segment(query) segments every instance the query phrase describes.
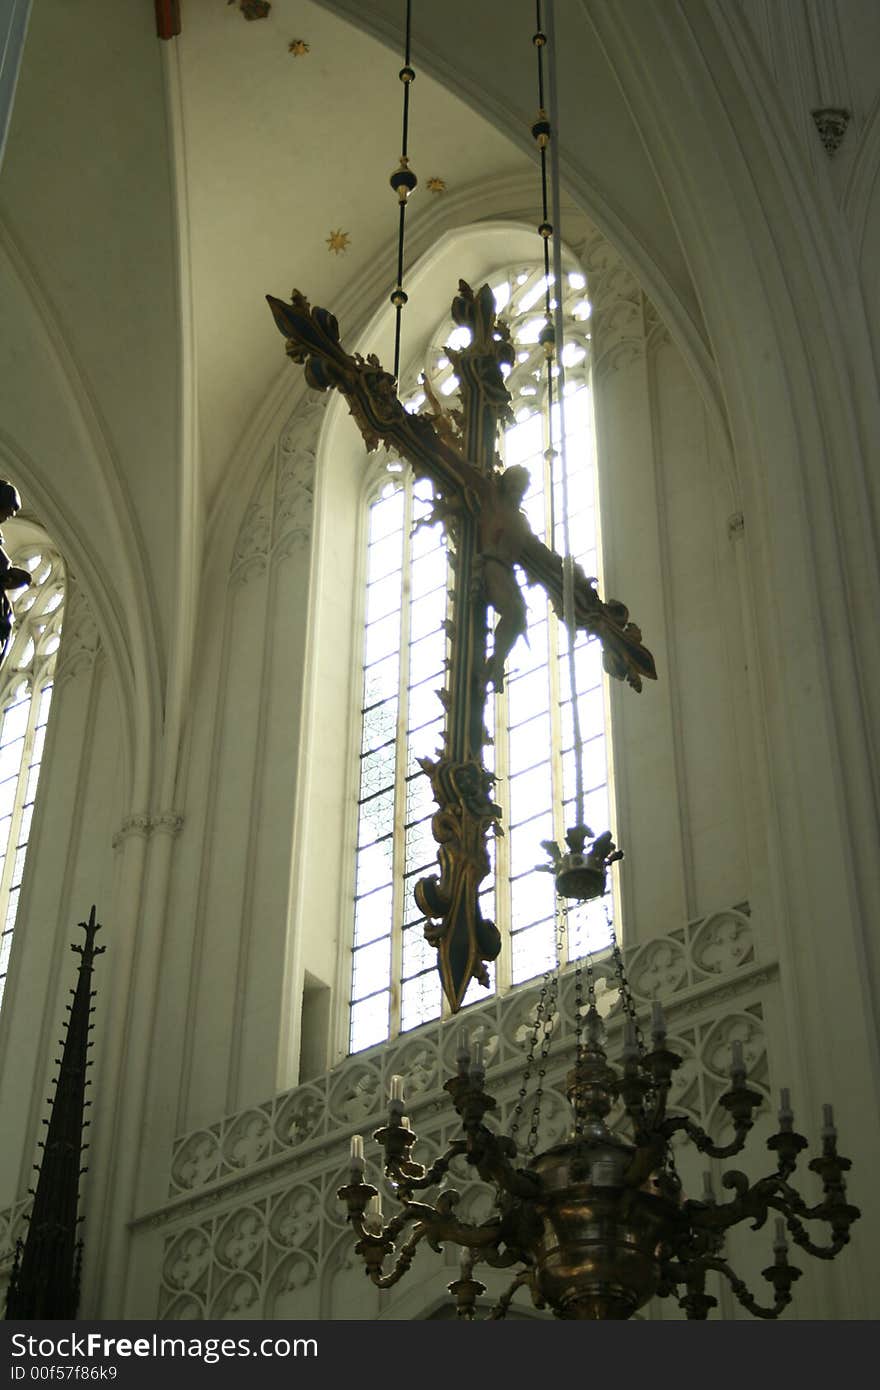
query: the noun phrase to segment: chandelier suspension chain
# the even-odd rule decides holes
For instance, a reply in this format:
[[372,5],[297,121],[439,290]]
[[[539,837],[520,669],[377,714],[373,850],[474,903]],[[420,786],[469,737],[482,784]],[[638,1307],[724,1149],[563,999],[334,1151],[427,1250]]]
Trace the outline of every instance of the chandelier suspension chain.
[[409,138],[410,89],[416,75],[411,63],[411,0],[405,0],[405,29],[404,64],[399,73],[399,77],[404,89],[402,119],[401,153],[398,168],[392,172],[389,181],[392,189],[398,197],[398,234],[396,283],[390,297],[391,302],[395,309],[394,378],[399,381],[402,310],[408,299],[403,287],[406,211],[409,197],[418,183],[415,173],[409,168],[408,144]]
[[608,907],[605,903],[604,909],[611,945],[612,957],[625,1012],[632,1023],[640,1056],[644,1056],[646,1052],[644,1037],[638,1018],[634,1001],[626,972],[621,949],[616,934],[613,917]]
[[528,1039],[529,1043],[524,1071],[521,1080],[516,1103],[514,1107],[510,1128],[510,1137],[515,1139],[520,1127],[525,1101],[535,1059],[535,1053],[546,1007],[548,1003],[548,995],[553,975],[552,967],[544,973],[538,1000],[535,1009],[533,1022]]
[[[536,32],[533,37],[537,58],[539,111],[532,129],[540,154],[542,201],[542,220],[538,230],[543,242],[545,286],[545,326],[539,338],[546,358],[548,414],[548,458],[551,470],[550,505],[551,535],[555,535],[554,466],[557,457],[561,462],[563,529],[563,620],[567,631],[568,667],[572,711],[575,770],[575,826],[584,824],[584,799],[580,719],[577,698],[575,651],[574,561],[572,556],[568,510],[568,471],[564,397],[565,393],[565,374],[563,361],[564,331],[562,287],[561,203],[558,146],[558,109],[553,0],[547,0],[547,28],[542,27],[542,0],[536,0]],[[554,394],[558,400],[560,450],[555,449],[553,422]],[[548,189],[548,149],[553,218],[551,223]],[[544,49],[547,53],[547,80],[545,84]],[[554,391],[554,364],[558,389]],[[550,240],[553,244],[551,276]]]
[[538,1072],[538,1083],[533,1100],[530,1129],[526,1147],[527,1154],[532,1157],[536,1152],[543,1099],[544,1095],[543,1082],[546,1075],[547,1065],[552,1037],[557,1017],[560,973],[563,945],[563,936],[566,926],[566,919],[557,906],[554,946],[555,950],[555,965],[550,973],[550,981],[547,1003],[544,1016]]
[[575,777],[575,826],[584,824],[584,795],[580,719],[577,696],[575,653],[576,628],[574,596],[574,562],[571,546],[569,514],[569,480],[565,415],[564,325],[562,295],[561,185],[559,162],[559,123],[554,0],[547,0],[547,55],[551,138],[549,144],[553,222],[553,277],[556,290],[555,301],[554,336],[557,373],[563,520],[563,615],[568,637],[568,662],[573,725]]

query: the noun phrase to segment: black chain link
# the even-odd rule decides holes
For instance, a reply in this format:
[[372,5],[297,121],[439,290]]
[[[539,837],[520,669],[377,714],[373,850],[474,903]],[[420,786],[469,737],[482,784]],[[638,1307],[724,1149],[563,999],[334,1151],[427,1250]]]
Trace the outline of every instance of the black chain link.
[[534,1063],[538,1036],[543,1018],[552,971],[548,970],[544,975],[538,1001],[535,1010],[534,1021],[529,1043],[525,1067],[518,1093],[518,1098],[514,1108],[510,1131],[510,1137],[515,1138],[518,1132],[528,1088],[528,1083],[531,1078],[531,1070]]
[[634,1001],[626,973],[623,957],[617,938],[611,913],[606,903],[605,914],[610,937],[614,969],[625,1012],[633,1024],[639,1055],[644,1057],[646,1050],[644,1036],[637,1015]]

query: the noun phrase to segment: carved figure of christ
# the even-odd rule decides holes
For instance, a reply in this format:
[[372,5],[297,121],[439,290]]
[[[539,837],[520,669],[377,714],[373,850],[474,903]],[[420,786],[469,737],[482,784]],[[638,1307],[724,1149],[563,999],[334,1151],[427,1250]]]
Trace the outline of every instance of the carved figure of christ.
[[[461,350],[446,349],[460,382],[461,411],[412,414],[398,400],[395,381],[373,356],[348,355],[340,345],[337,319],[294,290],[290,303],[266,296],[290,358],[304,365],[307,383],[317,390],[338,389],[345,398],[370,450],[382,442],[410,464],[416,476],[431,479],[435,492],[434,514],[444,525],[451,545],[455,579],[451,620],[448,683],[441,695],[446,714],[443,748],[437,760],[421,759],[438,807],[432,821],[440,872],[419,882],[414,895],[427,920],[425,936],[436,947],[443,989],[453,1013],[459,1009],[472,976],[488,985],[486,962],[497,958],[501,943],[495,924],[481,917],[479,887],[489,872],[488,835],[501,832],[500,809],[491,799],[492,778],[483,765],[485,709],[491,686],[501,689],[507,654],[526,627],[525,607],[514,573],[519,566],[530,583],[542,586],[560,617],[563,611],[563,560],[535,536],[519,506],[529,481],[525,468],[502,469],[496,450],[498,429],[513,420],[501,366],[514,360],[508,330],[495,316],[494,295],[487,284],[476,293],[462,280],[451,308],[454,321],[470,330],[471,342]],[[576,566],[574,580],[575,625],[600,639],[606,672],[640,690],[643,678],[656,679],[654,662],[622,602],[601,600],[592,582]],[[488,606],[496,613],[492,658],[487,660]]]

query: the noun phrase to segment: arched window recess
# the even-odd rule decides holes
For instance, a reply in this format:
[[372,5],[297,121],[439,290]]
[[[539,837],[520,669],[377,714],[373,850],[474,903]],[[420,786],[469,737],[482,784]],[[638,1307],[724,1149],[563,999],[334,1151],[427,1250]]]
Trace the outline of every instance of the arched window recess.
[[[367,497],[363,674],[359,756],[350,1050],[358,1051],[440,1016],[443,1006],[434,950],[424,940],[423,919],[412,894],[416,883],[434,864],[437,848],[430,830],[435,801],[417,759],[437,755],[445,715],[438,694],[444,685],[449,591],[454,579],[442,526],[431,524],[432,487],[394,457],[386,457]],[[492,873],[483,883],[482,912],[502,929],[503,952],[490,968],[492,989],[504,990],[532,979],[556,963],[556,905],[553,876],[534,870],[545,857],[541,841],[561,841],[574,816],[574,746],[566,631],[540,588],[527,588],[519,575],[528,613],[528,639],[518,641],[510,656],[505,687],[487,707],[487,765],[497,778],[495,796],[503,808],[505,834],[491,845]],[[542,267],[517,263],[488,276],[499,313],[510,327],[516,358],[507,378],[515,420],[498,444],[503,464],[526,466],[532,479],[522,505],[534,532],[561,553],[563,546],[559,405],[554,404],[553,435],[557,454],[550,451],[545,358],[541,342],[546,284]],[[590,377],[590,307],[584,276],[571,264],[563,272],[564,349],[568,519],[572,553],[588,576],[600,576],[596,464]],[[582,737],[586,821],[596,830],[611,824],[606,703],[599,643],[580,635],[575,645],[575,668]],[[457,380],[445,347],[462,348],[469,333],[447,319],[432,338],[424,360],[404,381],[403,399],[408,409],[456,408]],[[598,900],[570,915],[562,963],[607,945],[606,903]],[[486,999],[485,991],[472,981],[465,1004]]]

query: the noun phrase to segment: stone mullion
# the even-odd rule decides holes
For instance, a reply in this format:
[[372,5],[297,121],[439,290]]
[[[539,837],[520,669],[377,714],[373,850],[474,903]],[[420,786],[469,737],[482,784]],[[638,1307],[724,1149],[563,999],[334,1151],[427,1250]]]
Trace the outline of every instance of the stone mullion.
[[398,704],[395,740],[395,776],[390,983],[390,1037],[396,1037],[400,1030],[402,999],[402,944],[406,834],[406,805],[407,739],[409,699],[411,612],[412,601],[411,538],[413,506],[413,474],[408,470],[404,485],[404,501],[400,639],[400,657],[398,677]]

